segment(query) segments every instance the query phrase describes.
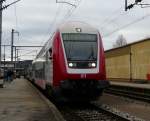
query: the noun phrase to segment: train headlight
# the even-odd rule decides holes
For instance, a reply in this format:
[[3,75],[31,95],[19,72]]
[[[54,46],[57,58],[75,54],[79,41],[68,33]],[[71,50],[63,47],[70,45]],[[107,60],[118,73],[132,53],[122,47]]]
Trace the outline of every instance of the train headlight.
[[69,65],[68,63],[69,67],[73,67],[73,63],[69,63]]
[[96,63],[92,63],[91,65],[92,67],[96,67]]
[[95,68],[96,67],[96,63],[92,62],[93,63],[89,63],[88,66],[92,68]]
[[76,30],[76,32],[81,32],[82,31],[81,28],[75,28]]
[[70,62],[69,64],[68,62],[69,67],[76,67],[78,65],[75,63]]

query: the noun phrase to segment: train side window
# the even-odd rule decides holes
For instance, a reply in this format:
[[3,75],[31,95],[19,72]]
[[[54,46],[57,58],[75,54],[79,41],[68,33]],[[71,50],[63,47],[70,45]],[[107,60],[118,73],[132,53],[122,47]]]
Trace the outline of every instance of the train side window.
[[50,48],[49,51],[50,56],[49,58],[51,61],[52,57],[52,48]]

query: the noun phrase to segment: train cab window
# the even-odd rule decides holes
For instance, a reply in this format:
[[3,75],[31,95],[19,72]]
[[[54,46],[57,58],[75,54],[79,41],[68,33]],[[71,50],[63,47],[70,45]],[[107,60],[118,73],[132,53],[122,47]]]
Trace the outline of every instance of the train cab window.
[[79,61],[77,60],[84,61],[96,61],[97,59],[97,35],[95,34],[89,34],[73,33],[75,34],[71,33],[65,34],[67,33],[63,34],[62,35],[64,44],[66,55],[68,61]]

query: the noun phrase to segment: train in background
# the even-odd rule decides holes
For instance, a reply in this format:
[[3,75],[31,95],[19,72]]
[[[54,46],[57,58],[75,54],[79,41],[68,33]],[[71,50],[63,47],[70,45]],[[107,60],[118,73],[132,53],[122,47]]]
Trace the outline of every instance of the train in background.
[[59,27],[52,37],[45,45],[39,53],[36,58],[32,63],[32,68],[29,68],[28,73],[28,78],[31,80],[42,89],[46,91],[50,95],[52,95],[55,99],[62,100],[85,101],[90,101],[95,100],[102,95],[104,89],[109,86],[109,82],[106,80],[105,61],[104,51],[102,41],[100,34],[98,30],[85,23],[79,22],[68,22]]

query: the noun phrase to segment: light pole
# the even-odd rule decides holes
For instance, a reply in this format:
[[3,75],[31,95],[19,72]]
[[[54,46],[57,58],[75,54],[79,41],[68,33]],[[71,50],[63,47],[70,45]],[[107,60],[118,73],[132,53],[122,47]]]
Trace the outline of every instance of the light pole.
[[4,59],[3,66],[4,64],[3,71],[3,84],[6,78],[5,65],[5,44],[4,47]]
[[13,53],[14,41],[14,33],[17,33],[19,37],[19,32],[14,30],[15,29],[12,29],[11,36],[11,62],[13,65]]
[[[1,48],[2,36],[2,11],[0,11],[0,76],[1,74]],[[0,1],[0,9],[2,9],[2,5],[3,1]]]

